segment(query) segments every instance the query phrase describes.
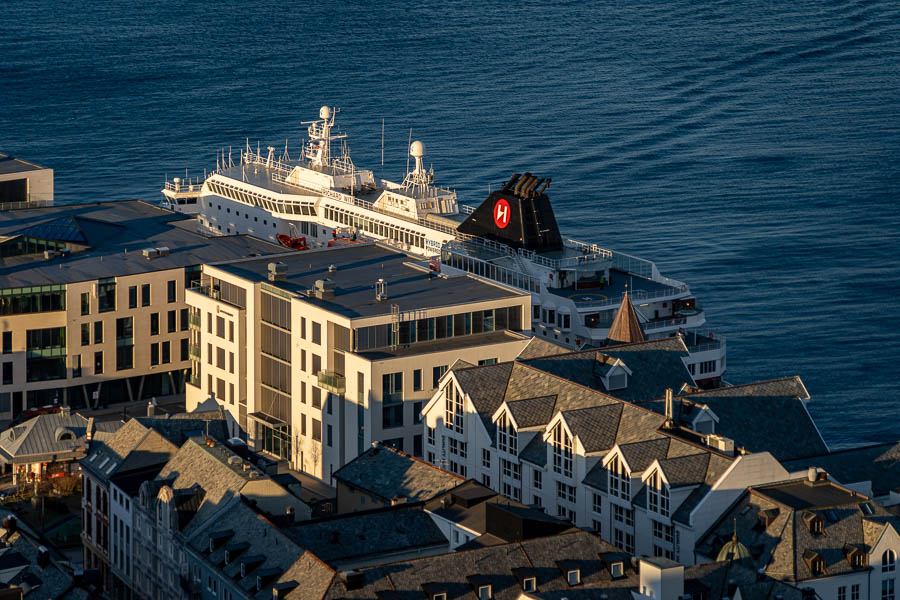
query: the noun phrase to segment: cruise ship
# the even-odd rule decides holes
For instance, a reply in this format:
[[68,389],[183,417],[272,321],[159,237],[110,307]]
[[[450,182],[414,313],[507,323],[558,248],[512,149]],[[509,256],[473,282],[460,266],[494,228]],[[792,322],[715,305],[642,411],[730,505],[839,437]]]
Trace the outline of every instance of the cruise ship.
[[237,162],[223,152],[214,171],[201,181],[175,179],[163,188],[164,204],[177,212],[196,214],[200,228],[216,235],[248,234],[268,239],[297,250],[354,243],[363,239],[375,239],[405,251],[444,276],[466,273],[533,294],[533,335],[567,347],[586,348],[608,345],[610,328],[625,298],[631,301],[644,339],[682,335],[691,355],[685,361],[698,386],[719,385],[726,367],[724,338],[704,330],[706,315],[686,283],[662,276],[653,262],[561,236],[547,193],[551,181],[529,173],[515,174],[476,208],[459,203],[455,191],[435,185],[433,168],[424,167],[424,145],[417,140],[410,143],[407,174],[401,183],[375,177],[373,171],[356,167],[349,156],[345,135],[334,128],[338,109],[322,106],[317,120],[306,122],[307,138],[297,159],[290,158],[287,148],[277,157],[273,147],[240,150]]

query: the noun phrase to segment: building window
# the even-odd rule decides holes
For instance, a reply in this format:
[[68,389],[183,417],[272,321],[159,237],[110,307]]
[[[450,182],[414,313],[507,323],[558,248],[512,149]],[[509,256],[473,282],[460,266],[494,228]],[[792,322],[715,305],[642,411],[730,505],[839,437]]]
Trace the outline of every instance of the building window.
[[884,552],[882,556],[882,572],[892,572],[896,570],[896,555],[894,551],[889,549]]
[[660,473],[657,469],[651,476],[647,484],[648,506],[650,510],[659,514],[664,517],[669,517],[669,512],[670,500],[668,487],[663,481]]
[[491,487],[491,479],[489,475],[483,472],[482,477],[482,484],[489,488]]
[[634,510],[625,508],[616,504],[613,504],[613,517],[616,522],[620,522],[629,527],[633,527],[634,523]]
[[12,331],[4,331],[2,334],[2,354],[8,354],[12,353]]
[[847,587],[845,586],[839,586],[837,592],[837,600],[847,600]]
[[571,486],[559,481],[556,482],[557,492],[557,497],[560,499],[565,500],[574,504],[576,500],[576,490],[574,486]]
[[851,584],[851,600],[860,600],[860,591],[861,587],[860,584]]
[[314,418],[312,420],[312,439],[317,442],[321,442],[321,437],[322,433],[321,429],[321,421]]
[[614,528],[614,544],[629,554],[634,554],[634,535],[617,528]]
[[3,385],[9,385],[13,384],[13,362],[4,362],[2,368],[2,381]]
[[94,323],[94,344],[99,344],[103,342],[103,321],[98,321]]
[[447,370],[448,366],[444,365],[442,366],[437,366],[433,367],[433,380],[432,389],[437,388],[441,378]]
[[426,426],[427,443],[433,447],[436,443],[435,428],[429,427]]
[[184,331],[188,330],[189,326],[189,309],[185,308],[180,309],[180,330]]
[[80,294],[81,314],[82,316],[90,314],[90,293],[86,292]]
[[312,324],[312,343],[319,345],[321,345],[321,324],[317,322],[313,321]]
[[159,343],[152,343],[150,350],[150,363],[152,367],[159,364]]
[[152,313],[150,316],[150,334],[151,336],[159,334],[159,313]]
[[151,299],[151,289],[150,284],[143,284],[141,287],[141,306],[146,307],[150,305]]
[[497,421],[497,441],[499,450],[513,455],[517,455],[517,433],[507,413],[504,412]]
[[569,570],[567,573],[567,581],[568,585],[572,586],[580,584],[580,570]]
[[170,310],[167,314],[167,331],[170,333],[175,332],[177,328],[177,314],[175,310]]
[[519,481],[521,478],[521,465],[506,459],[502,458],[500,459],[501,467],[501,472],[504,477]]
[[170,304],[176,302],[176,280],[169,280],[167,283],[167,299]]
[[415,369],[413,372],[413,391],[422,391],[422,369]]
[[614,496],[622,498],[623,500],[630,501],[630,475],[627,471],[626,467],[618,455],[615,455],[607,466],[609,477],[609,487],[610,493]]
[[137,286],[131,286],[128,288],[129,308],[136,308],[138,303],[138,297]]
[[81,345],[86,346],[90,344],[90,323],[82,323],[81,326]]
[[555,472],[567,477],[573,477],[573,450],[572,441],[560,422],[554,429],[553,434],[553,468]]
[[600,515],[602,514],[602,496],[597,493],[592,493],[592,510],[595,514]]
[[461,434],[464,432],[464,420],[463,399],[460,391],[451,379],[444,388],[445,400],[445,424],[447,428],[455,431]]
[[491,454],[489,448],[482,448],[482,467],[490,469],[491,465]]
[[478,586],[478,596],[479,600],[491,600],[491,586],[489,585]]
[[654,543],[653,548],[653,557],[663,557],[674,561],[674,553],[673,551],[658,545]]
[[171,362],[171,346],[169,341],[164,341],[161,346],[161,353],[162,355],[161,360],[162,364],[167,364]]
[[98,375],[103,373],[103,351],[98,351],[94,353],[94,373]]
[[667,525],[659,521],[652,520],[653,537],[664,541],[668,543],[673,543],[674,539],[673,525]]
[[542,472],[537,469],[533,469],[533,487],[537,490],[542,490]]
[[387,429],[399,427],[403,427],[403,410],[404,406],[401,402],[396,404],[384,405],[382,409],[382,428]]
[[895,579],[891,578],[882,580],[881,591],[881,600],[895,600]]
[[517,501],[521,501],[521,488],[504,481],[501,486],[501,494],[507,497]]
[[413,424],[417,425],[421,424],[422,420],[422,407],[423,401],[413,402]]

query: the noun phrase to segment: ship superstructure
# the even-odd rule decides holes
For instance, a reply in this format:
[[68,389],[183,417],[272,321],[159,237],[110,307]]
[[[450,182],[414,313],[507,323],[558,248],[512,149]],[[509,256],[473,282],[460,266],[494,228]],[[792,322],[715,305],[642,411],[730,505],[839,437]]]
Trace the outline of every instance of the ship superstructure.
[[465,273],[532,293],[534,334],[564,346],[580,348],[608,344],[607,334],[627,289],[646,338],[682,335],[691,353],[686,362],[697,382],[718,383],[725,369],[725,340],[702,330],[706,317],[686,283],[662,276],[653,262],[560,236],[547,191],[551,182],[528,173],[513,176],[476,209],[458,202],[455,191],[434,185],[434,169],[424,167],[424,145],[416,140],[409,145],[411,164],[402,183],[376,178],[371,170],[357,168],[350,158],[345,135],[334,128],[338,110],[323,105],[318,120],[307,122],[307,140],[298,159],[292,160],[286,148],[277,158],[273,146],[253,151],[247,143],[236,163],[223,154],[216,170],[205,179],[197,194],[199,226],[218,235],[251,234],[297,249],[351,243],[362,238],[380,240],[428,262],[444,276]]

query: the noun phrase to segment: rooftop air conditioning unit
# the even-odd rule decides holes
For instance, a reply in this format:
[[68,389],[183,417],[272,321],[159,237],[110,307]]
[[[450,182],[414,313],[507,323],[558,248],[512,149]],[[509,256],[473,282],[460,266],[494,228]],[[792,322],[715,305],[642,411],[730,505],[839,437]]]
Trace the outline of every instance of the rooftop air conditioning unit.
[[157,248],[146,248],[142,250],[143,256],[148,260],[156,257],[160,254]]
[[733,455],[734,453],[734,440],[717,434],[709,434],[707,437],[707,445],[712,448],[726,454]]
[[271,281],[282,281],[286,280],[287,272],[287,267],[286,263],[280,262],[275,262],[271,263],[268,263],[268,279]]
[[167,256],[170,254],[170,250],[168,246],[164,246],[156,248],[157,256]]

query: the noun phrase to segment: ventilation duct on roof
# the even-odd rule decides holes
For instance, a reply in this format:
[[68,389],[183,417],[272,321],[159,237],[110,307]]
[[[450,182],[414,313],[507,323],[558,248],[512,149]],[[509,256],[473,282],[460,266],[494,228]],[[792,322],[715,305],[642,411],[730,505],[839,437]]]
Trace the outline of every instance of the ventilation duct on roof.
[[335,294],[336,284],[332,280],[325,278],[327,279],[320,279],[315,281],[313,291],[316,297],[320,299],[329,299],[334,298]]
[[271,263],[268,263],[268,281],[282,281],[286,280],[287,272],[287,265],[282,262],[275,262]]

